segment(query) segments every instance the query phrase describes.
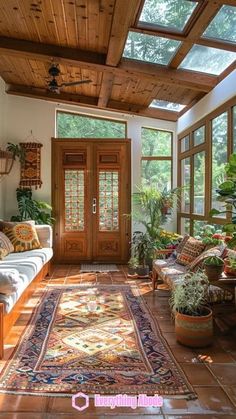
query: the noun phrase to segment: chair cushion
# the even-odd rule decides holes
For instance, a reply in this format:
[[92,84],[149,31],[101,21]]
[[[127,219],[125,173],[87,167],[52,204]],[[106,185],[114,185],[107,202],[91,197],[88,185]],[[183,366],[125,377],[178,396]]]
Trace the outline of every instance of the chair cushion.
[[8,253],[14,252],[14,247],[8,237],[2,232],[0,232],[0,248],[5,249],[6,249]]
[[11,227],[6,227],[4,228],[4,232],[8,237],[11,241],[14,247],[14,251],[17,252],[23,252],[29,250],[37,249],[41,248],[41,247],[37,234],[35,227],[31,225],[23,223],[21,223]]
[[185,244],[181,252],[177,257],[176,262],[182,265],[188,265],[194,261],[203,251],[205,247],[205,245],[200,241],[191,237],[190,237]]

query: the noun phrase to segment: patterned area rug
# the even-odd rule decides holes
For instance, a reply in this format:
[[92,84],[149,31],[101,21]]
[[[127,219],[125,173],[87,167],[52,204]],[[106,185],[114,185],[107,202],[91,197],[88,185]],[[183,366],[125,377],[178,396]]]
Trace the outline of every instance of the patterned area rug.
[[122,393],[135,394],[140,393],[166,395],[178,397],[195,398],[193,390],[172,355],[153,317],[147,307],[136,286],[118,285],[100,285],[94,286],[63,286],[46,290],[40,304],[35,311],[12,359],[7,364],[1,375],[0,386],[0,391],[4,393],[31,394],[57,396],[69,396],[80,391],[90,394],[96,393],[111,394],[118,394]]
[[117,265],[113,264],[81,264],[81,267],[80,272],[108,272],[119,271]]

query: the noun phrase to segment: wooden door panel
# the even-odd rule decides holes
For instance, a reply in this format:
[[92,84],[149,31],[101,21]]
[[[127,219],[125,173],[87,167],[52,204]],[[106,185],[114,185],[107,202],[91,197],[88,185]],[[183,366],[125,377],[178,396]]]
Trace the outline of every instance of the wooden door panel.
[[53,206],[56,220],[55,231],[55,257],[57,262],[79,263],[83,261],[116,262],[125,263],[129,256],[130,225],[124,214],[130,213],[130,140],[87,140],[53,139],[53,148],[52,152],[53,160],[53,185]]

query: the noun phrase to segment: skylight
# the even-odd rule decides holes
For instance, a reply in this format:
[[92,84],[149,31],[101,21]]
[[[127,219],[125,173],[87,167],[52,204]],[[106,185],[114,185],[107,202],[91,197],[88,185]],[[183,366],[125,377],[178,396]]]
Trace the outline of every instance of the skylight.
[[182,110],[186,105],[178,104],[179,103],[174,103],[162,100],[160,100],[154,99],[149,106],[150,107],[164,109],[166,110],[178,112]]
[[235,61],[236,57],[236,53],[229,51],[214,48],[198,45],[194,45],[180,65],[180,68],[212,74],[217,75],[221,74],[229,65]]
[[180,41],[154,36],[143,34],[138,32],[134,32],[130,31],[127,39],[123,54],[123,57],[138,60],[154,63],[165,65],[168,65],[176,51],[181,43]]
[[203,37],[224,40],[231,42],[236,42],[236,7],[223,5],[222,7],[215,17],[211,22],[204,33],[203,32]]
[[189,19],[197,5],[197,2],[186,0],[146,0],[143,7],[139,20],[139,24],[146,23],[153,25],[162,26],[179,31],[182,31]]

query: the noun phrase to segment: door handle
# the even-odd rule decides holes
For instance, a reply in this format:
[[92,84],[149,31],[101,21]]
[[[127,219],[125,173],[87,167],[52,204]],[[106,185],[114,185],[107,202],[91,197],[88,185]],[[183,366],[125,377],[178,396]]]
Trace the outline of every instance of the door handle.
[[96,214],[96,198],[93,198],[92,211],[93,214]]

